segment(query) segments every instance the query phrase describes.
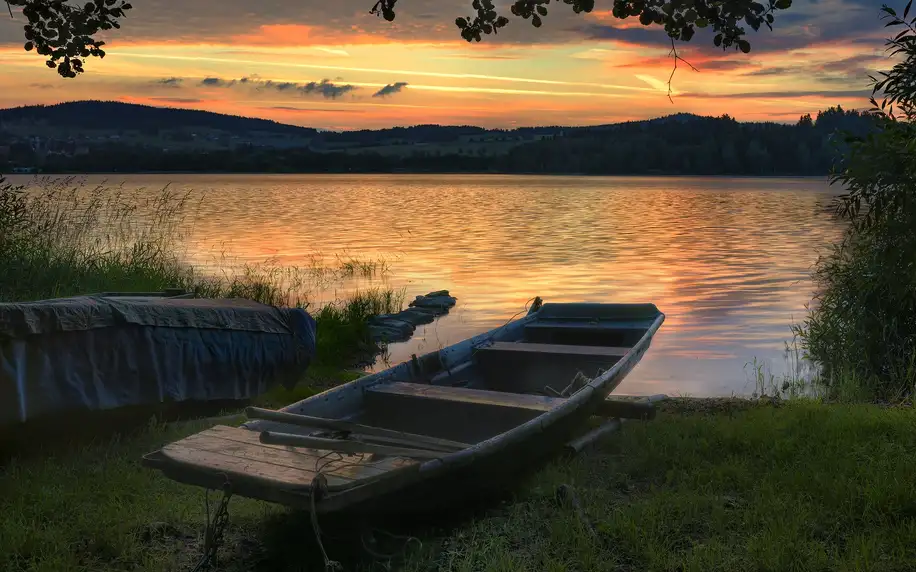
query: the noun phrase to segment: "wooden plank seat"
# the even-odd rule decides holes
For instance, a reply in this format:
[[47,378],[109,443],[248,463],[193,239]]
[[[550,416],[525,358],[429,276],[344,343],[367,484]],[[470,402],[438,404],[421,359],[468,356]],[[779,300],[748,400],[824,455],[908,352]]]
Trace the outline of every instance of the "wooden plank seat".
[[[367,388],[367,393],[378,396],[379,394],[396,395],[418,398],[422,400],[439,400],[454,403],[470,403],[501,408],[518,408],[538,412],[545,412],[564,402],[565,398],[525,394],[517,394],[457,387],[448,387],[398,382],[391,382]],[[654,403],[646,402],[643,397],[623,396],[610,396],[597,406],[596,414],[603,417],[618,417],[630,419],[654,418],[655,410]]]
[[525,326],[525,341],[550,344],[601,345],[606,346],[625,346],[630,347],[636,344],[644,332],[653,324],[652,320],[634,320],[620,321],[616,320],[598,321],[576,320],[538,320]]
[[374,397],[391,396],[415,400],[422,405],[444,402],[458,406],[464,404],[501,409],[521,409],[539,414],[548,411],[565,400],[560,398],[537,395],[509,393],[460,387],[440,386],[415,383],[391,382],[372,386],[366,389],[367,394]]
[[[491,437],[539,415],[565,402],[565,398],[548,396],[402,382],[389,382],[365,388],[365,401],[364,422],[393,429],[470,442],[476,442]],[[594,413],[602,417],[614,417],[638,419],[652,419],[655,415],[654,404],[628,400],[618,400],[610,397],[598,405]]]
[[590,331],[627,330],[645,330],[652,326],[653,320],[605,321],[596,321],[574,320],[567,321],[553,320],[538,320],[526,325],[525,330],[581,330]]
[[517,392],[541,392],[548,386],[560,391],[570,384],[579,372],[592,379],[611,367],[627,354],[630,348],[599,346],[532,343],[496,342],[491,345],[477,349],[474,355],[480,371],[488,387],[499,390]]
[[413,383],[391,382],[371,386],[365,389],[364,400],[365,409],[361,422],[375,426],[470,443],[478,442],[508,430],[545,412],[564,400],[559,398],[456,387]]
[[548,356],[552,359],[558,356],[598,356],[620,359],[629,351],[629,347],[584,346],[564,344],[554,344],[507,342],[494,342],[490,345],[480,348],[476,352],[495,353],[524,353]]
[[370,454],[351,456],[334,454],[326,450],[268,444],[259,441],[260,432],[237,427],[219,425],[164,446],[161,450],[144,457],[144,464],[161,469],[175,480],[200,486],[219,488],[227,478],[241,495],[274,502],[300,504],[307,501],[309,488],[318,471],[325,475],[329,492],[336,492],[400,475],[419,468],[418,460],[399,457],[378,457]]

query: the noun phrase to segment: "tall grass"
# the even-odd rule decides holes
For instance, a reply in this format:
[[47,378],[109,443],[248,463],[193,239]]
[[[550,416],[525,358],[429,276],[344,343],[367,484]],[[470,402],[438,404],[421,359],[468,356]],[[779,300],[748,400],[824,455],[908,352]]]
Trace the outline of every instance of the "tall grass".
[[[186,263],[185,248],[197,207],[190,193],[177,192],[169,187],[153,192],[101,185],[89,186],[77,178],[39,179],[27,189],[0,180],[0,297],[0,301],[25,301],[103,292],[155,292],[178,287],[201,297],[239,297],[277,306],[308,307],[308,289],[316,280],[323,284],[355,276],[368,277],[388,270],[383,260],[364,262],[352,257],[339,258],[331,268],[314,262],[306,268],[247,264],[236,271],[219,274],[205,274]],[[397,311],[404,302],[404,294],[383,289],[369,289],[319,308],[308,308],[319,323],[318,365],[339,365],[356,356],[377,351],[369,338],[367,319],[372,315]]]

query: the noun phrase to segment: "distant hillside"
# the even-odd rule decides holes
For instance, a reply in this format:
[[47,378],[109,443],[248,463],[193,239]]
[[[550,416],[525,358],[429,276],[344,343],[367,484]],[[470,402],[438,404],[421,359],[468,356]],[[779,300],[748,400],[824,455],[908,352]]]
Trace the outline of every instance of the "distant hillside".
[[289,125],[269,120],[236,116],[205,111],[159,107],[110,101],[78,101],[45,106],[39,105],[0,109],[0,125],[40,125],[68,131],[121,130],[133,130],[149,133],[165,129],[209,129],[239,134],[257,132],[277,135],[311,137],[319,132],[315,129]]
[[[339,132],[289,125],[269,120],[236,116],[205,111],[152,106],[110,101],[79,101],[50,105],[35,105],[0,110],[0,132],[6,131],[20,137],[67,137],[96,135],[100,132],[121,134],[133,132],[150,137],[176,132],[215,131],[230,135],[249,138],[256,134],[262,137],[277,136],[287,139],[310,139],[309,146],[321,151],[412,144],[473,143],[504,141],[531,141],[571,132],[611,130],[627,125],[662,123],[672,121],[688,121],[701,118],[690,114],[680,114],[648,120],[584,127],[556,126],[540,126],[511,129],[490,129],[473,126],[425,125]],[[271,147],[272,142],[258,142]]]
[[739,122],[728,116],[706,117],[683,113],[647,120],[583,127],[544,126],[507,130],[465,126],[424,125],[344,132],[330,132],[208,112],[162,108],[110,102],[81,102],[0,110],[0,172],[10,169],[52,172],[133,172],[152,171],[309,173],[314,172],[470,172],[614,175],[660,174],[683,175],[826,175],[845,143],[838,130],[863,135],[876,126],[868,115],[836,107],[800,119],[795,125],[766,122]]

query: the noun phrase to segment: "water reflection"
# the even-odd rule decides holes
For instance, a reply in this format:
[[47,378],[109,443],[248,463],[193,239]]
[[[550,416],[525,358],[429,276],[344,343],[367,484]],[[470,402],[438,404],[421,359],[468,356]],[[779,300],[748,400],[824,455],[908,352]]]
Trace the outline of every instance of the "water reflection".
[[[261,262],[270,257],[284,264],[308,265],[313,257],[346,253],[360,259],[386,258],[391,270],[384,283],[407,290],[408,297],[445,287],[459,298],[459,307],[449,316],[418,331],[413,341],[391,347],[391,361],[399,362],[413,353],[444,346],[503,323],[536,294],[548,301],[587,301],[654,302],[668,317],[648,356],[624,383],[620,392],[658,392],[708,395],[750,392],[743,369],[754,357],[780,364],[791,321],[801,319],[812,292],[808,272],[818,253],[839,235],[838,225],[823,208],[833,195],[823,179],[607,178],[488,176],[128,176],[127,186],[159,187],[169,181],[175,189],[189,189],[203,197],[190,253],[195,262],[212,263],[214,251],[227,250],[243,262]],[[368,283],[356,278],[332,290],[312,292],[314,299],[329,299]]]

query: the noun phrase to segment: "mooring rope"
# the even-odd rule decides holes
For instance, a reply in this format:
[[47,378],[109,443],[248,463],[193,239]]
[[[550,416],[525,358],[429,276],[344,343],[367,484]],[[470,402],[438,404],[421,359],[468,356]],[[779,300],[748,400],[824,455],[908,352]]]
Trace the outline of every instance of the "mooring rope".
[[[362,532],[361,537],[361,543],[364,550],[373,558],[377,560],[392,560],[404,554],[411,542],[416,542],[421,550],[423,545],[419,538],[409,535],[397,535],[377,528],[365,527]],[[400,549],[390,553],[382,553],[369,546],[376,541],[374,535],[380,533],[393,539],[403,541],[403,545]]]
[[322,555],[323,559],[325,572],[343,570],[341,563],[337,561],[330,560],[321,540],[321,530],[318,522],[317,511],[317,503],[319,499],[319,495],[324,495],[327,491],[327,479],[319,470],[311,482],[310,491],[310,517],[313,533]]
[[191,572],[201,572],[208,569],[215,564],[219,547],[222,543],[224,533],[229,521],[228,505],[232,495],[232,487],[227,475],[221,474],[224,478],[223,495],[211,522],[209,497],[210,489],[205,490],[204,501],[205,501],[206,525],[204,535],[204,542],[203,555]]

